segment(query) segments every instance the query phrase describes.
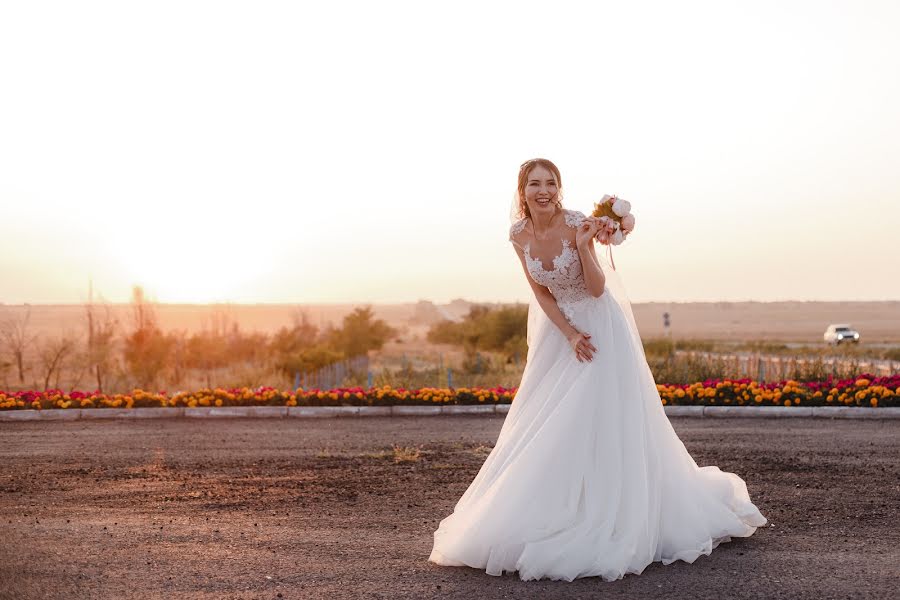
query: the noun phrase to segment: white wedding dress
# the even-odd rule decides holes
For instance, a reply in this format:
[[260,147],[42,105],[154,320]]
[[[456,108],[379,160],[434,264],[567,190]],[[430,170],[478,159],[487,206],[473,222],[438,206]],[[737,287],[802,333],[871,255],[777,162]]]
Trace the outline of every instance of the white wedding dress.
[[[549,579],[571,581],[578,577],[597,576],[610,582],[630,573],[639,574],[652,562],[693,561],[734,537],[747,537],[768,521],[751,501],[743,479],[715,466],[698,467],[671,426],[664,410],[628,304],[610,295],[610,263],[601,262],[608,284],[601,297],[592,297],[586,289],[579,255],[567,239],[549,272],[524,246],[527,269],[536,282],[549,288],[565,316],[579,331],[591,334],[596,351],[591,361],[579,362],[561,331],[545,317],[536,321],[530,313],[527,363],[517,392],[494,447],[471,484],[435,532],[430,561],[440,565],[475,567],[493,575],[516,571],[522,580]],[[584,217],[582,212],[564,209],[566,223],[575,229]],[[510,240],[523,229],[525,218],[511,227]]]

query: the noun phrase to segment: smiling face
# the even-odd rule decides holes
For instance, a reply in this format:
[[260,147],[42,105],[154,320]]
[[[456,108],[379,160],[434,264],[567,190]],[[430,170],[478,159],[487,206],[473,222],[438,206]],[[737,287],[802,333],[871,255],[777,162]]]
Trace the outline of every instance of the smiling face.
[[528,173],[524,190],[525,200],[531,215],[552,214],[557,209],[559,189],[559,183],[553,173],[543,165],[538,164]]

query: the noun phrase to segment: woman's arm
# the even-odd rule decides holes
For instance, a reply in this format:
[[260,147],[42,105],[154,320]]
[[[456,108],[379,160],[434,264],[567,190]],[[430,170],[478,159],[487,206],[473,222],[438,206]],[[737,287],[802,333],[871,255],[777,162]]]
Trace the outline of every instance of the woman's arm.
[[595,297],[599,297],[603,294],[605,287],[605,276],[601,268],[595,252],[594,242],[594,238],[591,237],[586,240],[579,241],[576,245],[581,262],[586,286],[589,292]]
[[578,330],[570,324],[568,320],[562,313],[554,297],[548,288],[535,282],[531,276],[528,270],[522,247],[514,240],[512,240],[516,252],[522,264],[527,280],[533,291],[539,304],[542,308],[552,323],[556,325],[568,341],[574,334],[581,334]]

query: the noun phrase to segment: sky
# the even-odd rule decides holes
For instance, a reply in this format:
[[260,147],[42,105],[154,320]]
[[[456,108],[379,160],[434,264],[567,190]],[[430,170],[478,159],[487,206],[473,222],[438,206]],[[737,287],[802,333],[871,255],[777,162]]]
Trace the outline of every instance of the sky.
[[111,302],[126,302],[137,284],[159,302],[340,303],[446,302],[458,298],[484,302],[526,302],[531,292],[508,236],[510,202],[521,162],[540,155],[560,167],[565,207],[588,212],[605,192],[631,201],[637,228],[612,254],[631,301],[900,300],[900,35],[900,3],[888,1],[535,2],[121,2],[9,2],[0,6],[0,303],[80,303],[93,293]]

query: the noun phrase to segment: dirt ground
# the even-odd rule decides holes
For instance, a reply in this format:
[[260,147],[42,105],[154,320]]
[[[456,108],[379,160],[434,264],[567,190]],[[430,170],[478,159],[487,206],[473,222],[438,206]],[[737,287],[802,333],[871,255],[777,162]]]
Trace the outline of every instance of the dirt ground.
[[521,582],[514,573],[495,578],[475,569],[442,567],[427,562],[434,530],[473,478],[498,435],[503,416],[328,419],[177,420],[5,423],[0,430],[0,598],[263,598],[668,598],[894,598],[900,574],[900,421],[725,419],[671,418],[674,426],[699,465],[715,464],[746,479],[752,499],[771,522],[750,537],[726,543],[693,563],[652,564],[643,572],[612,583],[589,577],[571,582]]

